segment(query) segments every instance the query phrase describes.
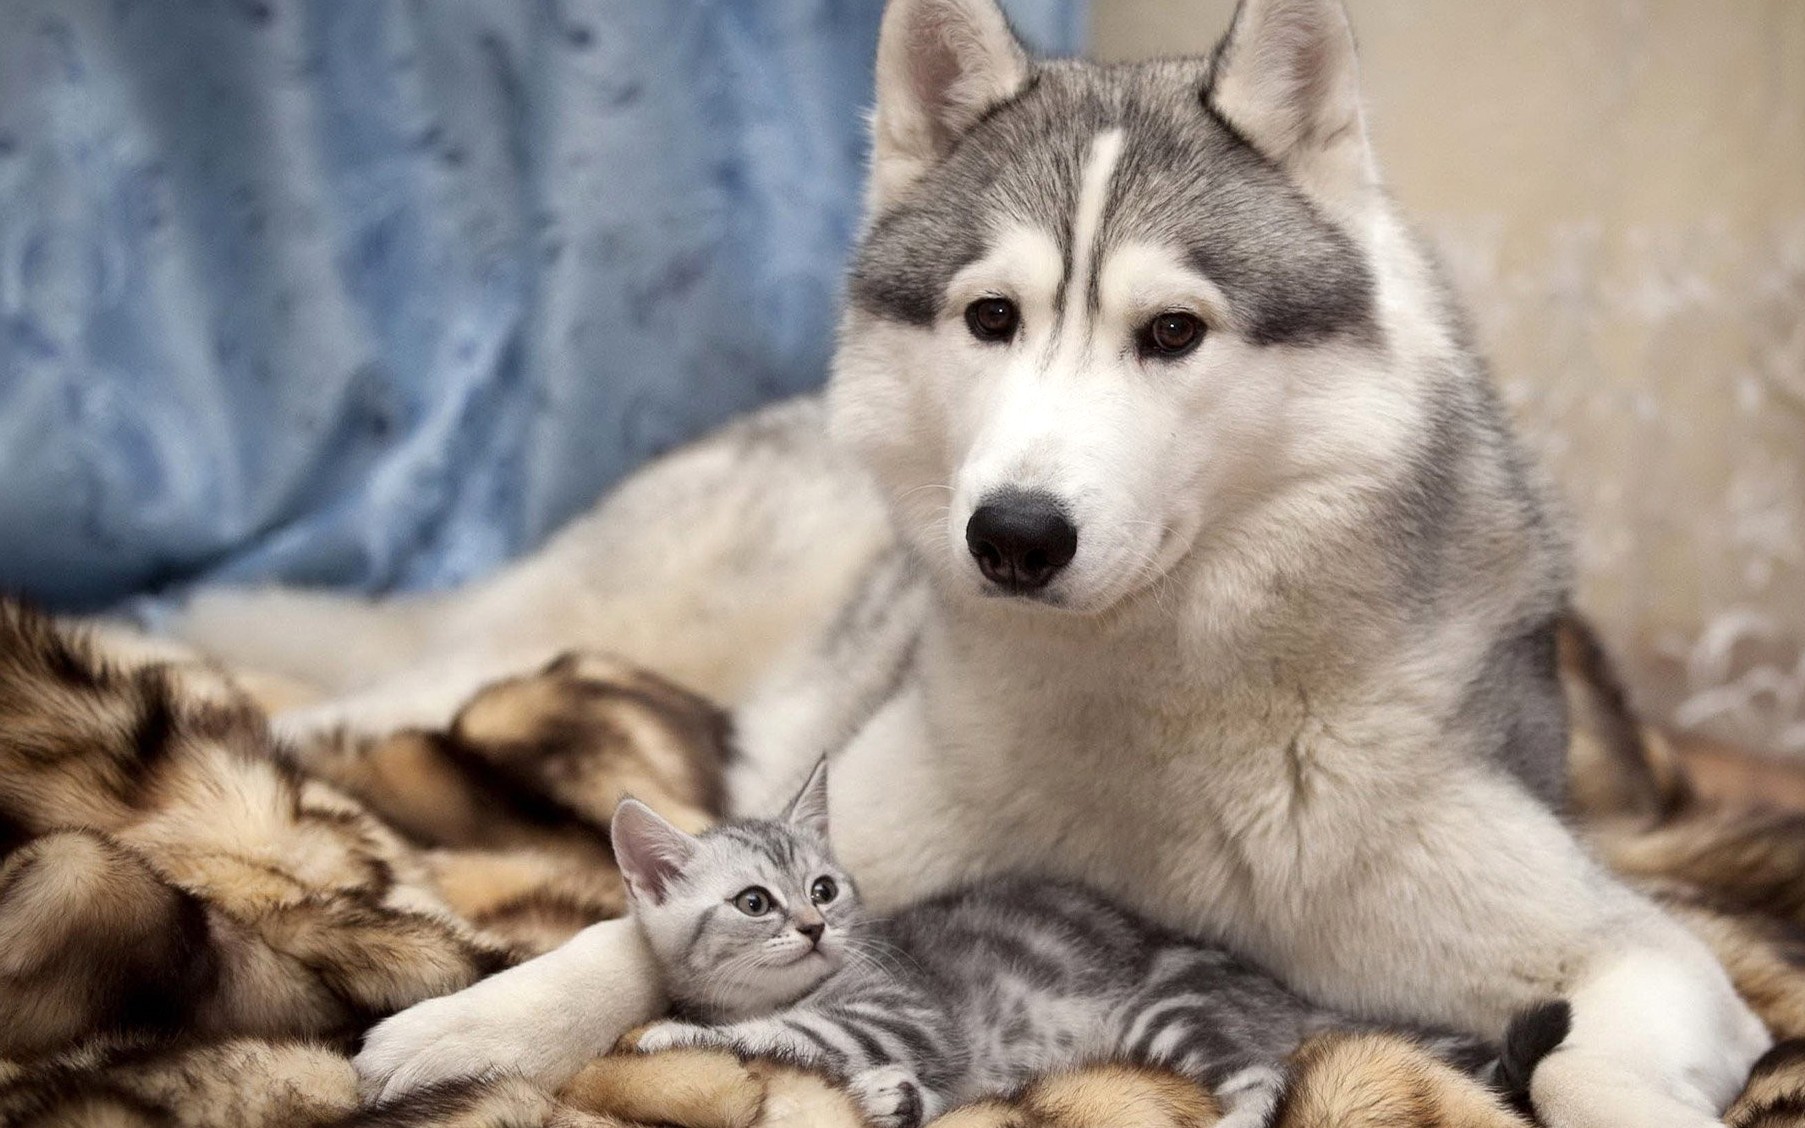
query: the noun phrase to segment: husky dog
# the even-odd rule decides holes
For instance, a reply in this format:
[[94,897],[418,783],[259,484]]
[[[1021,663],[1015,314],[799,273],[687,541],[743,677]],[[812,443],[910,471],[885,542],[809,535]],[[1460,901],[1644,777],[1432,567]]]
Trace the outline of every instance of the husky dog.
[[[382,605],[301,594],[222,595],[196,602],[179,632],[237,662],[362,692],[286,718],[291,726],[437,721],[476,684],[577,645],[610,648],[733,703],[743,753],[728,782],[736,812],[774,811],[824,751],[833,758],[835,847],[880,912],[998,870],[1077,880],[1169,928],[1241,951],[1315,1002],[1373,1019],[1448,1027],[1496,1041],[1515,1011],[1554,996],[1572,1004],[1573,1031],[1531,1079],[1535,1108],[1555,1128],[1711,1126],[1769,1040],[1699,939],[1603,871],[1556,817],[1564,731],[1553,636],[1568,585],[1564,548],[1449,294],[1380,186],[1363,119],[1351,29],[1338,0],[1245,0],[1215,55],[1121,67],[1029,59],[991,0],[890,0],[881,31],[868,207],[827,403],[781,406],[648,469],[533,558],[464,594]],[[626,921],[596,926],[556,952],[389,1020],[370,1032],[358,1065],[385,1092],[494,1068],[556,1078],[657,1012],[663,1000],[639,930]]]

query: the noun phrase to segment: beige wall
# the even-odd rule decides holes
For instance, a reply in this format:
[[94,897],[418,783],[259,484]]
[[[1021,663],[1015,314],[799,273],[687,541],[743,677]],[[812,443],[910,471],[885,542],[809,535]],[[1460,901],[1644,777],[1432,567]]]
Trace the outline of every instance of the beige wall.
[[[1439,243],[1470,303],[1508,399],[1572,509],[1582,564],[1581,606],[1598,619],[1627,666],[1644,707],[1703,731],[1805,756],[1805,0],[1351,0],[1379,157],[1397,197]],[[1092,0],[1093,44],[1112,60],[1208,49],[1226,25],[1232,0]]]

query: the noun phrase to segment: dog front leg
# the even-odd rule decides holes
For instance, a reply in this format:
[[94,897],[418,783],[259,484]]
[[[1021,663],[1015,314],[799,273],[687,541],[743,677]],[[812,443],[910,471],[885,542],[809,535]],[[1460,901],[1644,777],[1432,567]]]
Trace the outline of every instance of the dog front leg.
[[630,917],[591,925],[559,948],[453,994],[419,1003],[370,1029],[354,1063],[368,1097],[386,1100],[443,1080],[512,1072],[554,1087],[568,1079],[592,1058],[608,1051],[624,1032],[657,1016],[666,1005],[654,960],[636,923]]

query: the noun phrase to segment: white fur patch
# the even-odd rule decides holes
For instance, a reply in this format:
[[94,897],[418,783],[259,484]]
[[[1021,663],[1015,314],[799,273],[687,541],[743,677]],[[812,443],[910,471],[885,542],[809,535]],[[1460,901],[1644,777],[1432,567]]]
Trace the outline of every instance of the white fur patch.
[[[1636,1100],[1662,1112],[1662,1123],[1680,1123],[1688,1108],[1704,1115],[1724,1108],[1738,1093],[1753,1062],[1771,1043],[1766,1031],[1739,1000],[1726,975],[1703,945],[1674,929],[1674,952],[1649,946],[1631,949],[1602,964],[1572,993],[1573,1028],[1549,1076],[1536,1075],[1536,1099],[1562,1111],[1569,1108],[1600,1116],[1609,1102],[1622,1099],[1613,1094],[1612,1082],[1637,1091]],[[1574,1060],[1590,1068],[1570,1068]]]
[[986,254],[961,269],[949,283],[947,308],[958,310],[986,296],[1005,296],[1018,305],[1030,330],[1051,315],[1051,300],[1058,288],[1062,270],[1061,253],[1050,232],[1027,224],[1013,223],[1000,229]]
[[1183,309],[1195,313],[1213,331],[1238,328],[1229,303],[1213,281],[1186,266],[1182,254],[1170,245],[1143,241],[1128,241],[1112,248],[1099,267],[1099,291],[1102,309],[1129,324],[1138,324],[1158,314]]
[[1085,302],[1097,257],[1097,237],[1109,196],[1109,187],[1123,147],[1123,130],[1114,129],[1098,134],[1093,140],[1087,154],[1071,229],[1073,264],[1064,299],[1064,307],[1071,324],[1081,324],[1087,315]]

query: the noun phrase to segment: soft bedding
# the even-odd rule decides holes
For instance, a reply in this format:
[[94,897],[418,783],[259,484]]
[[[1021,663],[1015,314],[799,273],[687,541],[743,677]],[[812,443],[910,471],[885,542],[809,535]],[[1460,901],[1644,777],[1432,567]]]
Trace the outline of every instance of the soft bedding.
[[[359,1033],[380,1017],[528,958],[624,908],[606,830],[615,802],[629,792],[695,829],[717,816],[733,739],[726,718],[706,699],[600,655],[576,654],[482,690],[445,730],[331,737],[297,748],[273,739],[258,700],[280,689],[160,648],[88,636],[11,603],[0,610],[0,1124],[307,1128],[364,1125],[541,1126],[859,1124],[836,1082],[779,1064],[696,1050],[602,1056],[556,1091],[517,1077],[472,1078],[379,1106],[361,1105],[349,1058]],[[1736,1128],[1794,1123],[1805,1092],[1805,1026],[1805,818],[1782,812],[1733,812],[1696,798],[1682,769],[1636,729],[1583,636],[1569,635],[1565,667],[1578,725],[1571,755],[1575,815],[1616,869],[1659,896],[1717,948],[1742,991],[1781,1040],[1728,1118]],[[1399,1039],[1366,1035],[1320,1038],[1295,1055],[1278,1125],[1526,1125],[1496,1096]],[[1106,1062],[1039,1080],[1011,1099],[958,1108],[941,1119],[946,1128],[1211,1124],[1219,1113],[1210,1094],[1160,1071]]]

